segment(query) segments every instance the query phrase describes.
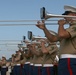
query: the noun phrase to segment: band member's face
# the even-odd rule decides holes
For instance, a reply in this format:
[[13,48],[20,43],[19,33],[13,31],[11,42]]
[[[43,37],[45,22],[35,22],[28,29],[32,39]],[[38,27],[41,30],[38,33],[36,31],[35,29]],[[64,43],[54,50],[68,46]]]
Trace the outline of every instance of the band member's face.
[[[67,23],[71,24],[69,25],[74,24],[74,21],[76,24],[76,18],[66,17],[65,19]],[[69,13],[68,16],[76,16],[76,13]]]
[[6,58],[4,57],[2,57],[2,60],[6,60]]
[[[65,19],[68,23],[71,22],[72,22],[73,18],[69,17],[65,17]],[[74,16],[74,14],[72,13],[70,13],[66,16]]]

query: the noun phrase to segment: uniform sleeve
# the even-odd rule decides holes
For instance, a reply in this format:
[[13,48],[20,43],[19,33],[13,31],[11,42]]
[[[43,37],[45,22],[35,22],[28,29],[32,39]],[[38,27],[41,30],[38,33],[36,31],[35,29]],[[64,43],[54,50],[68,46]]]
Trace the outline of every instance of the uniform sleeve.
[[76,36],[76,25],[72,25],[74,26],[70,26],[70,28],[67,28],[66,31],[68,31],[72,38]]

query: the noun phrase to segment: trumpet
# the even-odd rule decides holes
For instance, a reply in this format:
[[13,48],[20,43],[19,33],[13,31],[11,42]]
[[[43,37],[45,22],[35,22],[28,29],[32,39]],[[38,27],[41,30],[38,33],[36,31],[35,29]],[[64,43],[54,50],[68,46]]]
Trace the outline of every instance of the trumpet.
[[34,36],[33,35],[32,40],[37,40],[44,39],[48,39],[45,37],[38,36]]
[[28,39],[33,41],[34,40],[42,39],[46,39],[46,37],[36,36],[33,35],[32,31],[28,31]]
[[46,11],[45,7],[41,7],[43,8],[40,8],[40,15],[41,19],[46,19],[44,20],[51,18],[63,18],[67,17],[68,18],[72,18],[76,19],[76,16],[72,16],[64,15],[59,15],[51,14]]

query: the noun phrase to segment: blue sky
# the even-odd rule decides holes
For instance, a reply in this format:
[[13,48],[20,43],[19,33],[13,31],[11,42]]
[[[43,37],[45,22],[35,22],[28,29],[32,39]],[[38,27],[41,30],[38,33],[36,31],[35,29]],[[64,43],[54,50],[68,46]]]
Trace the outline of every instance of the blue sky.
[[[0,0],[0,20],[40,20],[40,9],[41,7],[45,7],[48,12],[50,13],[57,14],[61,14],[65,11],[64,9],[64,5],[67,5],[76,6],[76,0]],[[22,37],[25,36],[26,36],[26,40],[27,38],[27,33],[28,31],[32,31],[34,35],[37,35],[44,36],[44,35],[43,31],[39,29],[34,25],[28,25],[24,26],[0,26],[0,40],[18,40],[22,40]],[[1,45],[0,46],[0,59],[2,55],[4,55],[8,58],[10,57],[12,53],[14,53],[17,48],[17,46]],[[57,32],[57,27],[59,26],[55,25],[50,25],[46,27],[50,30],[53,30]],[[13,22],[9,23],[10,22],[6,23],[8,22],[0,22],[0,24],[13,24]],[[24,23],[26,24],[30,24],[32,23],[26,22]],[[36,22],[31,22],[34,24],[36,24]],[[4,41],[4,43],[7,43],[8,41],[6,42]],[[0,41],[1,44],[3,41]],[[19,24],[19,23],[20,22],[16,23]]]

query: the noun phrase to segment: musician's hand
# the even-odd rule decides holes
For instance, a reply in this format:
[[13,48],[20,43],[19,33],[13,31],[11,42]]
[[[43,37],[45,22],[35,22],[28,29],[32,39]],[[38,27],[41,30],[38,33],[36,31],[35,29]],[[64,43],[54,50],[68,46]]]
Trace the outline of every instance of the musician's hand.
[[31,50],[35,50],[35,48],[36,44],[34,43],[32,44],[31,45]]
[[67,23],[66,20],[62,19],[58,21],[58,23],[59,25],[63,25]]
[[37,27],[43,30],[45,29],[45,25],[44,21],[40,22],[39,20],[36,25]]

